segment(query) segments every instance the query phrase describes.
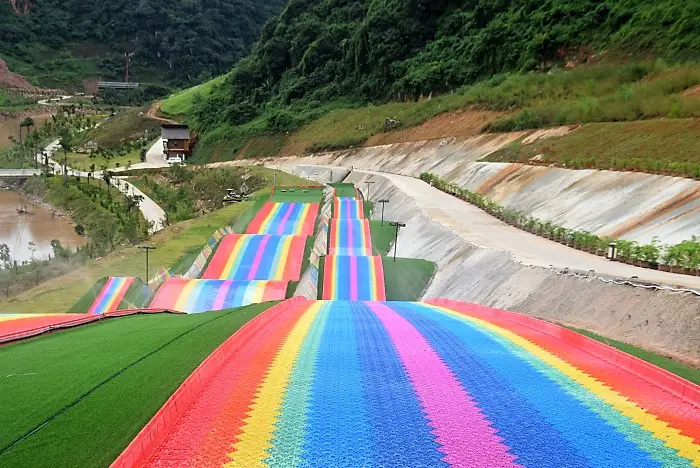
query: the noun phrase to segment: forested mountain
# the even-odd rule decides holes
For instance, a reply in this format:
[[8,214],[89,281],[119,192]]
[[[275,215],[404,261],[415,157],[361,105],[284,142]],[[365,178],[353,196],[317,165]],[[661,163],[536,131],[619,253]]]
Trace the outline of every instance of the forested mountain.
[[251,45],[258,39],[261,26],[273,15],[278,14],[286,0],[9,0],[0,0],[0,57],[6,60],[12,69],[45,86],[61,86],[67,83],[78,84],[86,77],[99,76],[108,79],[121,79],[124,74],[124,53],[134,52],[132,76],[136,80],[182,85],[193,84],[226,71],[250,51]]
[[211,128],[221,123],[241,124],[261,116],[267,116],[267,127],[291,128],[309,110],[330,102],[360,102],[413,98],[432,93],[443,93],[500,72],[545,69],[556,64],[564,66],[568,60],[584,61],[603,52],[608,56],[662,57],[671,60],[700,57],[700,2],[685,0],[290,0],[280,17],[263,28],[262,38],[253,51],[205,101],[196,104],[192,117],[202,128]]

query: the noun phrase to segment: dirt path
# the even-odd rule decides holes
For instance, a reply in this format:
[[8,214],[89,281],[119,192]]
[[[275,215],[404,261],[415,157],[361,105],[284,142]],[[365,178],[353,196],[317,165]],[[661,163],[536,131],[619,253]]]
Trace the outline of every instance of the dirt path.
[[160,108],[162,101],[157,101],[147,110],[146,116],[154,120],[160,121],[164,123],[177,124],[179,123],[170,119],[164,118],[159,116]]

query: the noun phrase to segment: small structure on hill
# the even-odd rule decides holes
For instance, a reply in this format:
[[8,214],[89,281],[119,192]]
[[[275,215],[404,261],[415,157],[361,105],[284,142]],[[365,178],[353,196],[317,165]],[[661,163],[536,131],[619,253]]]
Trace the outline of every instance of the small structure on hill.
[[162,133],[163,147],[166,158],[176,157],[180,157],[184,163],[186,157],[190,155],[190,141],[189,128],[187,125],[173,124],[164,124],[162,127]]

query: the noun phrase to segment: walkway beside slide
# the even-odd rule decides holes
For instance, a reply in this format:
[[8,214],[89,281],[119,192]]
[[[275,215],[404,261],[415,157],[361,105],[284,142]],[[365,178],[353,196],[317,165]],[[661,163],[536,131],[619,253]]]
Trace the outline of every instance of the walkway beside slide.
[[670,391],[659,383],[676,377],[657,369],[664,376],[649,377],[618,365],[631,357],[613,349],[605,356],[590,352],[586,338],[564,329],[521,325],[515,314],[461,303],[442,304],[289,300],[263,313],[231,337],[194,372],[112,466],[369,466],[552,467],[685,467],[700,466],[700,389],[689,382],[680,382]]
[[319,203],[279,203],[267,202],[262,208],[249,225],[246,233],[253,234],[292,235],[305,236],[309,236],[313,234],[315,223],[319,209]]
[[226,279],[246,281],[259,280],[297,281],[299,277],[306,243],[306,236],[291,236],[244,234],[229,234],[222,239],[202,278],[207,279]]
[[342,197],[334,199],[333,212],[333,218],[330,222],[328,255],[325,259],[324,265],[322,298],[328,300],[370,300],[381,301],[386,300],[382,259],[373,255],[370,226],[369,221],[365,217],[363,203],[361,199]]
[[287,281],[243,281],[221,280],[197,280],[175,277],[167,280],[159,289],[150,307],[156,309],[174,310],[189,313],[197,313],[222,310],[258,303],[286,299]]

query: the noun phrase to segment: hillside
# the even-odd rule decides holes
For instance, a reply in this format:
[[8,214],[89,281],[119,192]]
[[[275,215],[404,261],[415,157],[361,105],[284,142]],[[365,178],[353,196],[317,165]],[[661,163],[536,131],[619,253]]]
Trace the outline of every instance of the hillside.
[[443,94],[499,73],[550,69],[573,64],[634,57],[663,57],[673,61],[700,57],[700,3],[680,0],[628,0],[612,1],[590,0],[552,0],[548,2],[475,0],[325,0],[291,0],[279,19],[264,26],[261,39],[252,52],[204,102],[194,107],[192,117],[200,127],[210,129],[222,123],[239,125],[261,117],[260,125],[271,130],[289,130],[317,115],[322,108],[364,104],[377,101],[415,99],[433,94]]
[[12,71],[22,74],[35,84],[47,87],[79,87],[85,78],[124,79],[124,52],[135,52],[132,61],[132,80],[181,86],[188,86],[225,72],[250,51],[250,45],[258,39],[260,28],[270,16],[278,14],[285,0],[214,0],[173,2],[166,0],[145,0],[138,2],[119,0],[107,2],[96,0],[27,0],[23,1],[1,0],[0,5],[0,57],[8,63]]

